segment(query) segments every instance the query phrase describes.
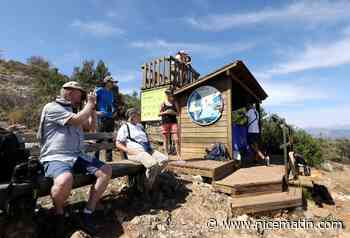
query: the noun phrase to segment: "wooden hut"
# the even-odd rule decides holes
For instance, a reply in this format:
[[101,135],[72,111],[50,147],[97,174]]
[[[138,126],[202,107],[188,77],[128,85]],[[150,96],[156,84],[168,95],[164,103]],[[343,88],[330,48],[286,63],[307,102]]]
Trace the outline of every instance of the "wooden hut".
[[[179,121],[181,148],[181,157],[185,159],[202,158],[205,154],[205,148],[209,147],[216,142],[220,142],[225,144],[231,157],[233,156],[233,134],[232,111],[244,107],[249,103],[256,103],[259,110],[259,104],[268,96],[242,61],[236,61],[202,77],[190,66],[182,64],[173,57],[164,57],[155,60],[142,66],[143,72],[143,78],[141,94],[141,104],[142,120],[146,125],[151,137],[161,140],[159,125],[160,116],[158,116],[160,105],[164,100],[164,92],[166,88],[172,87],[175,91],[175,96],[179,103],[180,107],[180,114]],[[203,116],[208,110],[212,110],[207,117]],[[218,100],[215,105],[207,100]],[[199,119],[204,119],[201,121],[195,119],[200,113],[201,115]],[[195,103],[204,104],[197,107]]]
[[[202,158],[205,154],[205,148],[216,142],[224,143],[231,157],[233,156],[233,132],[232,111],[244,107],[249,103],[255,103],[258,107],[263,100],[268,96],[242,61],[236,61],[200,78],[194,82],[176,90],[175,94],[179,102],[181,110],[179,119],[181,147],[181,157],[188,159],[191,158]],[[205,95],[199,100],[203,102],[208,96],[220,97],[222,102],[214,103],[217,111],[211,119],[202,121],[194,119],[191,113],[191,102],[193,95],[197,91],[203,91]],[[201,105],[198,110],[202,110],[201,113],[206,110],[212,110],[209,101],[209,105]],[[212,92],[204,92],[208,90]]]

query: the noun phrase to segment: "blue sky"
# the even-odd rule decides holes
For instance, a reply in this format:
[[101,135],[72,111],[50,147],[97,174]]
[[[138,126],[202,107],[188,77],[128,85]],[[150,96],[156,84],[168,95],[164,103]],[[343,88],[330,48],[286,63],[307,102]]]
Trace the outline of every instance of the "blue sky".
[[178,49],[185,49],[192,55],[193,65],[202,75],[237,59],[243,60],[270,96],[263,104],[268,112],[275,112],[287,118],[288,121],[299,127],[338,127],[350,125],[349,81],[348,76],[350,72],[350,1],[335,0],[331,1],[276,1],[259,0],[255,1],[191,0],[168,1],[102,0],[48,1],[44,0],[28,1],[2,0],[0,4],[1,13],[0,18],[0,47],[4,58],[24,61],[32,55],[39,55],[46,58],[63,73],[70,75],[74,66],[80,65],[83,59],[105,60],[112,73],[119,81],[123,92],[129,92],[140,89],[141,73],[140,67],[143,63],[159,56],[174,54]]

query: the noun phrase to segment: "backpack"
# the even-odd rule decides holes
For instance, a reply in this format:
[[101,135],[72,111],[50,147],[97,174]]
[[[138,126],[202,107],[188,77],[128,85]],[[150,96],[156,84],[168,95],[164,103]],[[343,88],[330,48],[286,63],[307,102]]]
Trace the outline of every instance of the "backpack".
[[0,183],[7,182],[11,181],[12,176],[17,165],[27,162],[29,158],[29,151],[25,149],[24,143],[19,141],[18,137],[14,133],[4,129],[0,127],[0,161],[1,165],[0,170]]
[[222,143],[215,143],[211,149],[210,150],[206,149],[206,153],[208,154],[203,157],[206,159],[211,160],[215,160],[220,161],[229,160],[229,158],[228,153],[224,144]]

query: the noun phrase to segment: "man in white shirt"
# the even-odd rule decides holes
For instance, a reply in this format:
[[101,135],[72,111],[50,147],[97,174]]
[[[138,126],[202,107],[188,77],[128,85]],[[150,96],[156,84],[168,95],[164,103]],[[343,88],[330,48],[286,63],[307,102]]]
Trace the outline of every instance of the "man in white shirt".
[[145,166],[146,170],[146,177],[148,181],[148,189],[151,189],[154,182],[157,176],[161,171],[165,167],[168,160],[167,156],[157,151],[152,148],[150,142],[146,133],[143,127],[140,123],[141,119],[139,111],[133,108],[132,108],[127,111],[128,122],[122,125],[118,131],[117,136],[116,143],[116,147],[126,154],[127,159],[141,163]]
[[248,119],[248,136],[247,140],[248,144],[256,153],[260,159],[268,161],[267,162],[268,164],[269,157],[264,155],[260,150],[259,148],[260,134],[260,130],[259,123],[260,119],[258,111],[256,109],[254,104],[248,104],[248,110],[246,114],[246,115]]

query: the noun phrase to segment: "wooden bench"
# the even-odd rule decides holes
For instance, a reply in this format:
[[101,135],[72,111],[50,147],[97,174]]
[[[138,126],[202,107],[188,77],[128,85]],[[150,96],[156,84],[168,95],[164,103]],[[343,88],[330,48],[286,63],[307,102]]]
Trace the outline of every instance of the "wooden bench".
[[[123,159],[120,152],[116,152],[119,153],[119,160],[108,163],[112,166],[112,178],[115,178],[125,176],[135,176],[144,172],[145,168],[142,164]],[[11,190],[11,198],[8,189],[9,183],[2,183],[0,186],[0,210],[5,209],[9,200],[17,198],[26,195],[30,195],[33,191],[32,184],[28,183],[18,184],[14,184]],[[115,145],[107,140],[113,137],[113,133],[85,133],[85,146],[86,152],[90,152],[101,151],[109,149],[115,149]],[[21,133],[22,138],[26,143],[26,147],[30,150],[32,158],[37,158],[39,154],[39,145],[35,136],[33,133]],[[38,196],[45,196],[49,194],[53,181],[51,178],[43,177],[39,177],[37,187]],[[74,177],[74,181],[73,188],[77,188],[94,183],[95,177],[93,176],[77,174]],[[105,140],[98,143],[99,140]]]

